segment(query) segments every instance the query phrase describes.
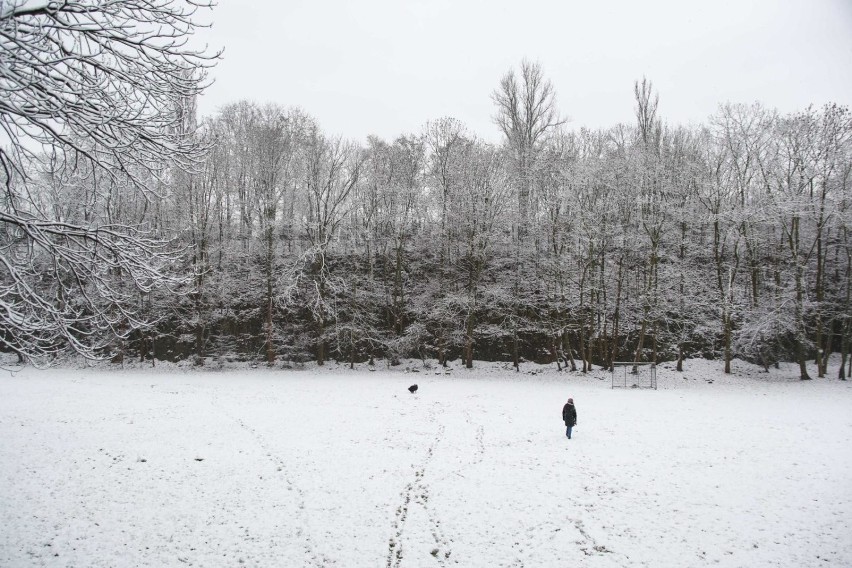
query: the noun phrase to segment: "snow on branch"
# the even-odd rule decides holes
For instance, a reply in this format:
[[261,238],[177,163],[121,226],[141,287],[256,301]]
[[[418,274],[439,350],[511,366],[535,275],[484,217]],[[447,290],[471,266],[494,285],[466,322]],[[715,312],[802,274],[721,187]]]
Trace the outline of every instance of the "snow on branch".
[[[6,193],[0,200],[0,349],[10,349],[30,359],[46,359],[67,347],[92,358],[107,344],[151,323],[136,311],[139,296],[158,288],[175,289],[183,280],[170,267],[183,253],[143,227],[148,201],[201,167],[208,148],[195,133],[194,100],[208,83],[207,73],[220,56],[192,46],[198,15],[214,6],[210,0],[0,0],[0,174]],[[43,208],[41,201],[51,183],[61,194],[79,183],[89,197],[83,212],[67,217],[54,208]],[[138,214],[118,213],[111,201],[120,193],[143,196],[145,205]],[[48,171],[37,165],[48,155],[58,168]]]
[[[138,172],[161,172],[165,164],[187,169],[195,167],[206,151],[186,129],[182,102],[197,96],[208,83],[206,71],[214,65],[220,53],[209,54],[191,47],[189,41],[197,24],[194,20],[199,9],[213,7],[211,2],[190,0],[54,1],[22,1],[0,2],[0,131],[6,142],[0,150],[0,160],[10,184],[12,170],[23,175],[22,161],[32,153],[33,144],[51,146],[57,144],[70,147],[113,176],[128,176],[142,190],[154,191],[150,179]],[[91,141],[97,142],[97,151],[92,149]]]
[[126,226],[104,226],[93,228],[0,213],[0,221],[5,225],[6,237],[0,249],[0,326],[0,344],[37,362],[57,353],[66,345],[86,357],[93,357],[116,337],[124,337],[130,330],[145,327],[148,322],[133,307],[133,299],[140,293],[150,292],[154,286],[178,287],[182,280],[167,273],[168,263],[178,258],[178,252],[168,252],[168,244]]

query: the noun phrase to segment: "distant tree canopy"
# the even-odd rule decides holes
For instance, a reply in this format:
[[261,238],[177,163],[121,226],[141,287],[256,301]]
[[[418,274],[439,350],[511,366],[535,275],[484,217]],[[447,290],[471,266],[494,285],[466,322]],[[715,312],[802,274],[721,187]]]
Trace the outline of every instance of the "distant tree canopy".
[[[46,219],[94,227],[101,218],[126,227],[125,236],[142,227],[181,253],[156,266],[172,287],[136,286],[131,317],[123,314],[121,331],[98,344],[98,354],[195,360],[252,360],[268,362],[399,360],[406,357],[448,359],[552,362],[585,371],[617,361],[657,361],[699,356],[720,358],[727,369],[736,355],[768,366],[780,360],[797,360],[806,379],[805,361],[813,357],[822,376],[826,371],[826,354],[839,350],[846,361],[852,328],[852,253],[850,204],[852,169],[852,123],[848,109],[834,104],[785,116],[759,105],[724,105],[703,125],[687,127],[666,124],[654,85],[644,79],[634,84],[636,122],[596,131],[568,129],[558,110],[554,90],[538,65],[523,61],[519,73],[507,72],[492,96],[504,144],[487,144],[452,117],[428,122],[422,131],[387,141],[372,136],[364,146],[324,135],[312,118],[297,108],[238,101],[201,120],[196,133],[191,93],[181,95],[180,132],[193,132],[194,149],[207,149],[198,162],[144,174],[161,198],[141,199],[132,180],[110,181],[93,166],[69,168],[57,152],[32,153],[15,168],[26,173],[26,211],[38,211]],[[28,286],[55,305],[63,294],[53,283],[64,277],[47,256],[33,253]],[[126,285],[126,268],[108,265],[116,287]],[[22,241],[8,229],[1,244],[10,252]],[[70,337],[92,332],[93,324],[82,319]],[[2,275],[5,290],[14,289],[14,278]],[[5,348],[29,354],[8,340]],[[65,195],[78,196],[70,209]]]

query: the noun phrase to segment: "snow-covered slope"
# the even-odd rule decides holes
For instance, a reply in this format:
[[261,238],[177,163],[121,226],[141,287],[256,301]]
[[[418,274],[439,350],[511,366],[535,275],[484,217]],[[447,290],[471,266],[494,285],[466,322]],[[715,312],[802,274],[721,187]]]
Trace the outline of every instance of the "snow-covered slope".
[[[738,362],[733,376],[721,376],[718,362],[688,361],[684,374],[660,367],[659,390],[610,390],[608,373],[557,373],[555,369],[529,365],[518,375],[502,365],[478,363],[476,369],[424,370],[417,361],[393,370],[358,368],[200,372],[164,367],[118,371],[101,369],[26,370],[0,378],[0,566],[400,566],[651,566],[852,566],[852,444],[852,388],[834,378],[799,382],[792,367],[767,373]],[[565,439],[560,410],[568,395],[574,397],[580,416],[573,440]],[[412,396],[406,388],[415,381],[421,388]]]

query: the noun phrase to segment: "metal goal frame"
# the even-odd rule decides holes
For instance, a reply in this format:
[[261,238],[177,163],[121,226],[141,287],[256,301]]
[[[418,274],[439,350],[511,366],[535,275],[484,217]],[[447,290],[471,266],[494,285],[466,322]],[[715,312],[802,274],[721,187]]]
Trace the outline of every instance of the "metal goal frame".
[[628,388],[657,389],[656,364],[652,362],[613,362],[611,369],[611,388]]

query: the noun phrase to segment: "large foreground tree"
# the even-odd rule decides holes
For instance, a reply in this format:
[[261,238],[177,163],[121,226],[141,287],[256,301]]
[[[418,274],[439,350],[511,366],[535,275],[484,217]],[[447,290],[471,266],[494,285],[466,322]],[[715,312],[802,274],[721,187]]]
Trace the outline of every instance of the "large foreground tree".
[[[0,347],[37,360],[67,347],[91,357],[106,343],[145,325],[145,319],[134,311],[134,301],[160,286],[175,283],[166,267],[175,260],[164,235],[153,232],[148,204],[159,196],[176,172],[192,172],[205,154],[193,131],[194,120],[186,115],[206,83],[206,71],[219,56],[192,49],[188,42],[196,27],[199,10],[212,7],[208,0],[4,0],[0,2],[0,177],[3,188],[0,216]],[[79,190],[76,207],[60,208],[48,189],[73,183]],[[115,210],[110,199],[117,191],[141,196],[143,205],[132,212]]]

